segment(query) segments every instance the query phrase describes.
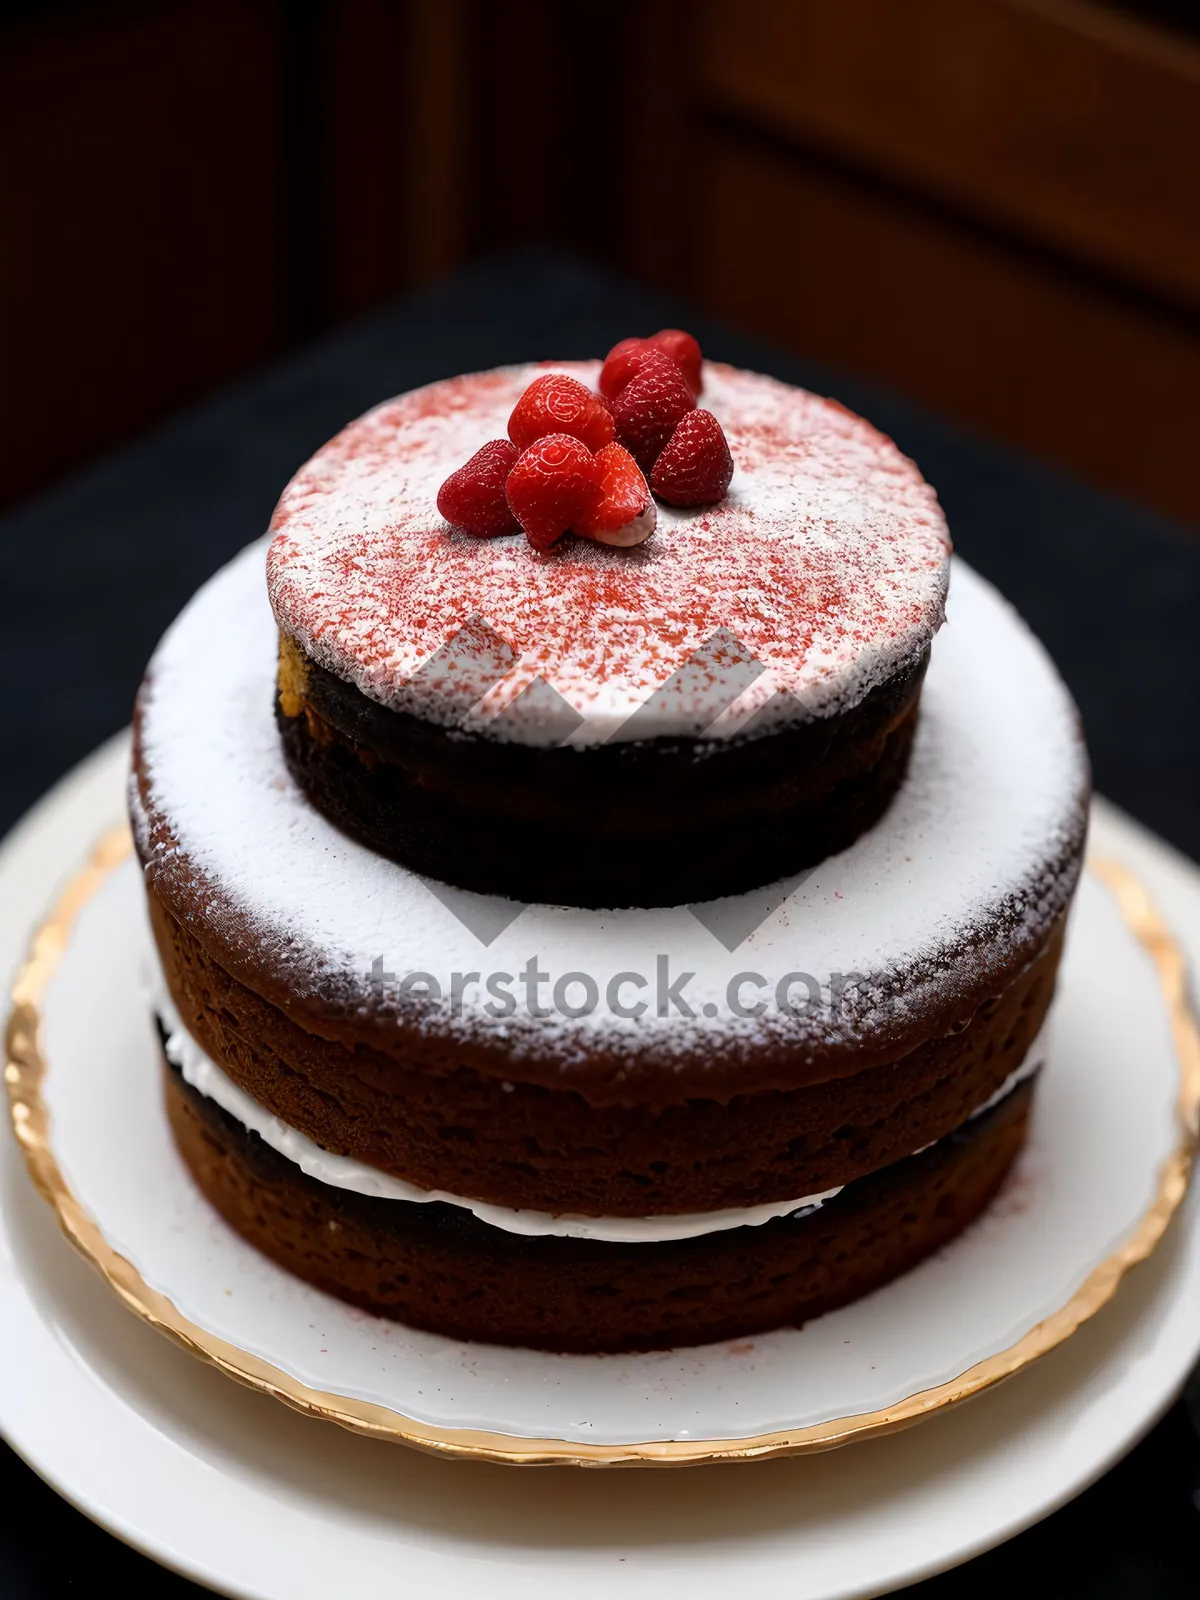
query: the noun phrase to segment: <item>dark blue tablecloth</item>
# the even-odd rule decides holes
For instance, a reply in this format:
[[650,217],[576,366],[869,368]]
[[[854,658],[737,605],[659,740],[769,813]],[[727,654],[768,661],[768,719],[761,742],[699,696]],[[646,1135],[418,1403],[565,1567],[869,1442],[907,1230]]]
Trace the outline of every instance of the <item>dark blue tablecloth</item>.
[[[264,529],[281,486],[311,451],[350,418],[385,396],[452,373],[520,359],[594,356],[628,333],[681,322],[698,333],[707,353],[833,394],[893,435],[939,489],[960,552],[1010,597],[1046,643],[1081,705],[1100,790],[1200,860],[1200,531],[1187,530],[954,425],[859,379],[772,351],[644,291],[562,258],[537,252],[485,263],[370,319],[204,405],[0,520],[0,681],[5,685],[0,830],[9,825],[58,776],[126,721],[140,672],[159,634],[196,587],[223,561]],[[1080,1500],[1008,1546],[921,1588],[928,1596],[966,1596],[982,1584],[1019,1585],[1028,1599],[1165,1600],[1200,1595],[1200,1446],[1180,1405],[1123,1464]],[[50,1596],[107,1582],[160,1595],[192,1590],[85,1523],[7,1452],[0,1455],[0,1596]],[[1136,406],[1139,397],[1113,393],[1113,405]]]

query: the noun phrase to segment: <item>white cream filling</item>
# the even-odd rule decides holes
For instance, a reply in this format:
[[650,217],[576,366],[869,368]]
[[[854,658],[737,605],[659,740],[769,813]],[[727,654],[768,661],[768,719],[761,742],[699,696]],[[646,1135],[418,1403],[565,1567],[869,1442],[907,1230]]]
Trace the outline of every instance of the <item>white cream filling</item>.
[[[325,1150],[267,1110],[230,1079],[188,1033],[157,971],[152,986],[152,1004],[167,1034],[165,1052],[190,1087],[211,1100],[280,1155],[318,1182],[367,1196],[416,1203],[444,1203],[467,1209],[480,1221],[510,1233],[536,1237],[553,1236],[621,1243],[671,1242],[735,1228],[757,1226],[779,1217],[807,1215],[841,1192],[842,1185],[795,1200],[708,1212],[637,1218],[607,1218],[507,1208],[445,1192],[424,1190],[357,1160]],[[1042,1065],[1044,1027],[1018,1068],[971,1117],[981,1116]]]
[[969,1121],[981,1116],[998,1104],[1018,1085],[1038,1072],[1045,1063],[1047,1036],[1049,1021],[1047,1017],[1035,1038],[1031,1043],[1021,1064],[999,1087],[989,1098],[972,1112]]

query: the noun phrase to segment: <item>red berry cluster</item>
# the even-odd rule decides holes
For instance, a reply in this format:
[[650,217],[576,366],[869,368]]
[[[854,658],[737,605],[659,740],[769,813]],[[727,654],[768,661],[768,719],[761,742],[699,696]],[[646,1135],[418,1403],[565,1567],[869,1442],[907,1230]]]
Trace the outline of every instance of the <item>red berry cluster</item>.
[[657,521],[651,490],[668,504],[689,507],[717,503],[728,489],[734,468],[724,433],[713,413],[695,408],[702,386],[700,346],[683,330],[666,329],[647,339],[623,339],[608,355],[599,377],[599,396],[566,374],[548,373],[531,382],[508,419],[508,439],[490,441],[442,484],[437,501],[439,512],[454,526],[477,537],[494,537],[522,530],[537,549],[547,550],[568,531],[609,545],[632,546],[649,538]]

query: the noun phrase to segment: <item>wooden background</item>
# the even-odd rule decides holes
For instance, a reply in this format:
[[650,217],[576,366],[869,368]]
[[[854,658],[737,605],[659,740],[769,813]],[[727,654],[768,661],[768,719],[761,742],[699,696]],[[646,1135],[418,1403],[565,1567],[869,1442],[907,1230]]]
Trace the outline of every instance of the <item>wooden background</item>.
[[480,252],[534,239],[560,243],[695,299],[732,323],[798,352],[854,369],[1200,527],[1200,38],[1187,30],[1192,6],[1103,6],[1090,0],[388,0],[183,0],[149,3],[20,6],[0,23],[0,496],[11,502],[260,362]]

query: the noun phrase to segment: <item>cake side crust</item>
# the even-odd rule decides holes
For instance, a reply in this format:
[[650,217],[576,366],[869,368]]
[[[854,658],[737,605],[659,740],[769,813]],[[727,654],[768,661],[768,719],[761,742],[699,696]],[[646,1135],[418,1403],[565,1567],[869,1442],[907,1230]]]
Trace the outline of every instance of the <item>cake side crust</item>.
[[876,687],[850,711],[734,740],[656,738],[599,745],[531,748],[446,729],[379,706],[308,660],[282,638],[276,714],[288,769],[297,784],[325,816],[354,839],[415,871],[479,893],[573,906],[670,906],[735,894],[801,870],[845,849],[882,815],[907,771],[928,655]]
[[580,1091],[523,1082],[516,1063],[505,1080],[480,1072],[469,1054],[447,1042],[415,1038],[409,1059],[311,1035],[227,974],[151,894],[151,922],[170,999],[189,1035],[250,1098],[326,1150],[358,1160],[427,1191],[447,1191],[509,1208],[606,1216],[701,1212],[785,1200],[849,1183],[947,1135],[989,1099],[1021,1064],[1042,1027],[1053,995],[1065,928],[1060,923],[1036,961],[1014,972],[997,994],[907,1055],[826,1082],[757,1094],[702,1098],[686,1080],[677,1081],[672,1098],[589,1101]]

